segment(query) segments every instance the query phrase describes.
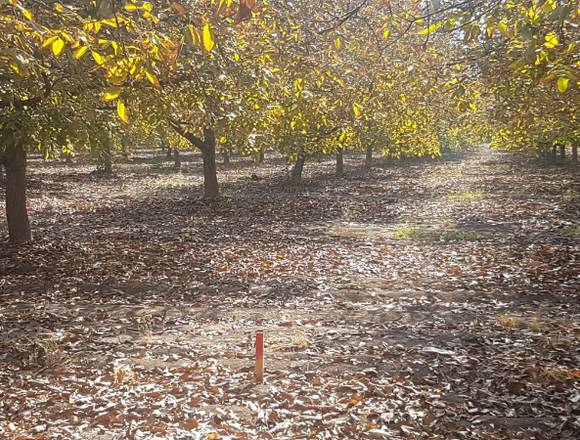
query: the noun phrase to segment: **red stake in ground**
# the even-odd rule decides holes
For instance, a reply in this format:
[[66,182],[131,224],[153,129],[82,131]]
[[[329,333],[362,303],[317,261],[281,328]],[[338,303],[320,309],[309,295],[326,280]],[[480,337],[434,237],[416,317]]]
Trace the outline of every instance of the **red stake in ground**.
[[263,383],[264,379],[264,335],[263,331],[257,331],[256,334],[256,378],[259,383]]

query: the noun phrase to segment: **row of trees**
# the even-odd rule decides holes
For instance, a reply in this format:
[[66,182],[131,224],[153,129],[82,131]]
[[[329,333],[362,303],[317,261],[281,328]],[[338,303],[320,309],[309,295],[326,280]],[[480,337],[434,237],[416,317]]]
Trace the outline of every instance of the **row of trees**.
[[90,150],[106,170],[111,166],[112,149],[133,139],[166,138],[176,148],[193,148],[202,152],[204,167],[204,196],[211,199],[220,195],[216,170],[216,150],[260,156],[266,149],[274,149],[296,163],[291,177],[298,180],[307,159],[336,154],[339,172],[345,147],[386,156],[438,156],[443,146],[460,146],[493,136],[494,146],[536,149],[558,143],[577,143],[578,55],[576,30],[579,13],[574,1],[418,1],[342,0],[325,1],[239,0],[126,1],[108,0],[46,2],[19,0],[0,0],[0,159],[6,170],[6,207],[10,240],[18,244],[32,238],[25,206],[26,153],[39,148],[48,156]]

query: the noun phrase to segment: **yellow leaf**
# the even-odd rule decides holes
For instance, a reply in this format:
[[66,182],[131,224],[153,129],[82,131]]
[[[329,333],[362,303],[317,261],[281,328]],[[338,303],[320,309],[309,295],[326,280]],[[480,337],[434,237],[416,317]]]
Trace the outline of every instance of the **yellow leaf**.
[[98,65],[101,65],[105,63],[105,60],[103,56],[97,52],[95,51],[91,51],[93,58]]
[[65,42],[60,38],[58,38],[53,41],[52,46],[52,51],[54,55],[58,57],[62,52],[64,48]]
[[157,77],[150,72],[146,70],[145,69],[145,74],[148,80],[154,87],[159,88],[160,88],[160,83]]
[[25,18],[26,18],[31,21],[33,20],[33,18],[32,14],[28,9],[22,8],[21,11]]
[[58,36],[53,36],[48,38],[42,43],[41,47],[44,48],[45,48],[52,45],[55,40],[59,38]]
[[557,46],[559,41],[558,37],[555,33],[551,32],[547,34],[546,33],[544,46],[548,48],[553,48]]
[[428,27],[419,31],[418,34],[421,35],[429,35],[429,34],[434,32],[440,28],[442,26],[443,22],[437,22],[432,24]]
[[120,99],[117,102],[117,113],[119,117],[124,123],[128,123],[129,121],[128,115],[126,107],[124,100]]
[[121,92],[121,88],[119,87],[108,87],[102,94],[102,98],[106,101],[110,101],[114,100],[118,98]]
[[84,56],[88,49],[88,46],[82,46],[75,50],[74,54],[74,58],[78,60]]
[[210,27],[209,23],[206,23],[203,28],[203,32],[202,37],[204,48],[209,52],[214,48],[215,44],[213,37],[212,31]]
[[507,38],[513,38],[514,36],[514,32],[509,27],[507,21],[503,20],[498,23],[497,27],[502,34]]
[[337,49],[341,49],[340,48],[342,44],[341,39],[338,37],[334,39],[334,44]]
[[560,77],[557,81],[557,88],[560,93],[565,93],[567,90],[569,86],[569,79],[565,77]]
[[201,40],[201,36],[200,38],[199,32],[193,25],[189,24],[186,29],[185,34],[185,39],[188,44],[193,45],[199,45]]
[[389,38],[391,34],[391,30],[389,29],[385,29],[383,32],[383,37],[384,39],[388,39]]
[[361,110],[360,106],[356,103],[354,103],[353,106],[353,111],[355,118],[360,118],[361,114]]
[[115,28],[119,27],[117,25],[117,20],[113,19],[105,19],[101,20],[101,23],[107,25],[111,27]]
[[488,39],[491,39],[493,37],[495,30],[495,26],[492,24],[488,24],[486,27],[486,35]]

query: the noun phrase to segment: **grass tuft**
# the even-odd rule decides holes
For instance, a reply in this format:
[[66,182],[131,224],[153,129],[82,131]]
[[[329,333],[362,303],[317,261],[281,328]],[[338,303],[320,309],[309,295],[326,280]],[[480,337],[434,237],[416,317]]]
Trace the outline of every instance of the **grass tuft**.
[[449,196],[449,200],[455,202],[459,202],[466,203],[479,201],[484,200],[485,196],[484,192],[480,191],[464,191],[452,194]]
[[572,200],[580,198],[580,192],[569,189],[563,193],[563,196],[565,200]]
[[517,329],[524,330],[531,330],[537,332],[544,330],[547,324],[540,320],[538,316],[524,317],[505,314],[498,316],[497,320],[500,325],[507,328]]
[[411,226],[403,226],[398,228],[392,232],[392,237],[399,240],[414,239],[423,238],[428,236],[429,232],[423,229]]

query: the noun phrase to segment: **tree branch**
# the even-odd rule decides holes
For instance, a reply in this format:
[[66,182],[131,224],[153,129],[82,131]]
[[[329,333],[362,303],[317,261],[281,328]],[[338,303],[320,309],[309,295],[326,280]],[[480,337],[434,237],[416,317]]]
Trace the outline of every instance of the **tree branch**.
[[26,107],[35,107],[39,105],[43,100],[49,96],[52,91],[52,85],[49,80],[48,76],[44,73],[40,73],[43,79],[44,85],[44,91],[42,95],[27,99],[22,100],[8,101],[0,101],[0,108],[6,108],[13,107],[17,110],[21,110]]
[[173,120],[168,120],[169,124],[174,130],[177,133],[184,138],[193,145],[203,151],[207,150],[209,147],[202,139],[196,136],[191,133],[184,130],[179,123]]

